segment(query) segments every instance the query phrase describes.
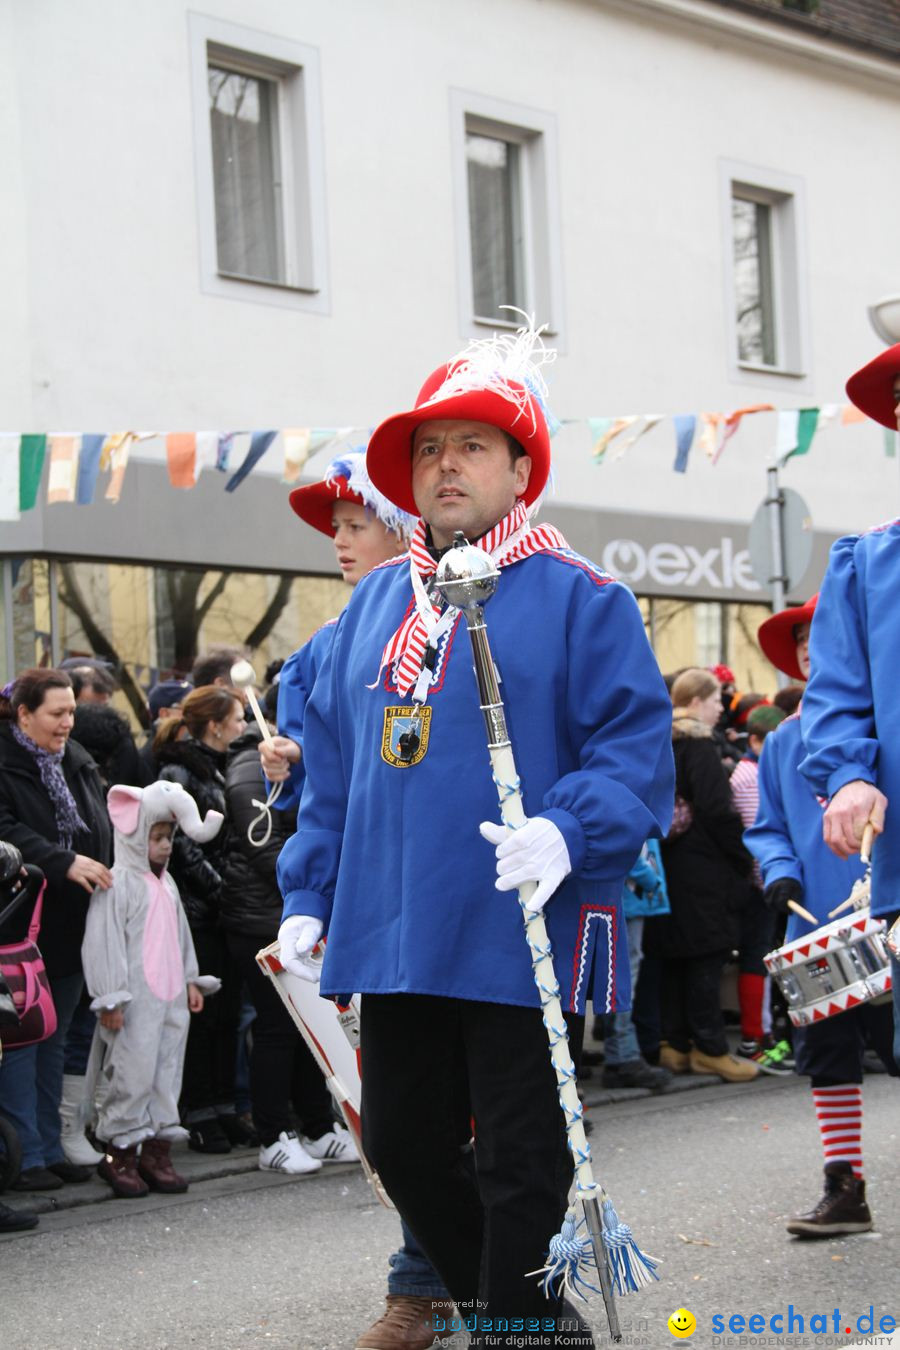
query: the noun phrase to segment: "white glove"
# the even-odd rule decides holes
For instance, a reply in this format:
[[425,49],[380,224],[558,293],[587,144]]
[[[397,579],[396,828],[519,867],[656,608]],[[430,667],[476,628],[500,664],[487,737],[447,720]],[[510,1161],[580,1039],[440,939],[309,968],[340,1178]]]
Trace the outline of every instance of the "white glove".
[[527,882],[537,882],[537,888],[525,907],[528,912],[540,912],[571,870],[571,862],[563,834],[553,822],[543,817],[535,817],[527,820],[521,828],[515,830],[492,822],[484,822],[479,826],[482,837],[496,846],[497,876],[496,888],[501,891],[515,890]]
[[279,958],[283,967],[293,974],[311,983],[319,983],[319,967],[312,964],[308,958],[323,932],[323,922],[316,917],[303,915],[292,915],[285,919],[279,928],[278,939],[280,950]]

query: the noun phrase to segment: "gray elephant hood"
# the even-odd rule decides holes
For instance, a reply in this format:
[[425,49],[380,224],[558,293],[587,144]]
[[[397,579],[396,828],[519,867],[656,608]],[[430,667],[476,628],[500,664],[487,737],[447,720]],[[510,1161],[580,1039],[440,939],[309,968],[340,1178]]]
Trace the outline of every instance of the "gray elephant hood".
[[221,813],[210,810],[202,822],[195,801],[179,783],[158,781],[143,789],[117,784],[110,788],[107,799],[108,811],[115,830],[114,847],[114,867],[145,872],[149,871],[148,852],[149,835],[152,825],[161,822],[172,822],[192,838],[202,843],[214,837],[224,821]]

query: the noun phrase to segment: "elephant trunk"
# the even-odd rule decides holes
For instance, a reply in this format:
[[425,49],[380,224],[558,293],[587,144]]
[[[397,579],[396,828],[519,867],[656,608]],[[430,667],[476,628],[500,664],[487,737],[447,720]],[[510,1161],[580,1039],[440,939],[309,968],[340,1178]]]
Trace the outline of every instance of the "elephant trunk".
[[200,843],[209,842],[219,831],[224,819],[222,813],[211,809],[201,821],[196,801],[186,792],[169,804],[180,828],[191,838]]

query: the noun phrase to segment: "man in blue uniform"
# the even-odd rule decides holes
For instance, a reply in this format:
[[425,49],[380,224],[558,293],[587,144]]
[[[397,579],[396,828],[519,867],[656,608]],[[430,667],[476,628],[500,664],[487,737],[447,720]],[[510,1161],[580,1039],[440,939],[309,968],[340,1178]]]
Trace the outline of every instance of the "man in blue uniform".
[[[366,1150],[395,1202],[462,1311],[493,1319],[554,1318],[560,1307],[526,1277],[543,1263],[549,1238],[560,1227],[572,1170],[515,888],[526,880],[538,881],[577,1054],[586,995],[601,1012],[620,1007],[628,965],[621,906],[622,884],[646,837],[666,831],[672,805],[671,708],[631,592],[567,547],[555,529],[529,526],[529,514],[548,480],[550,454],[539,372],[522,360],[534,334],[474,346],[428,378],[412,411],[387,419],[371,438],[367,459],[372,482],[398,506],[421,516],[408,557],[377,568],[355,588],[307,708],[304,741],[307,782],[296,834],[282,852],[278,874],[285,901],[282,948],[304,953],[327,928],[328,942],[321,984],[323,995],[362,992],[363,1115]],[[528,822],[511,837],[500,825],[464,621],[442,607],[433,586],[437,560],[459,530],[492,554],[502,573],[489,618],[492,646],[502,675]],[[464,1146],[470,1108],[474,1124],[474,1155]],[[481,823],[499,857],[478,837]]]
[[[833,546],[811,634],[813,674],[803,702],[802,733],[808,755],[800,767],[817,794],[827,800],[823,835],[831,850],[845,859],[858,851],[867,822],[873,825],[877,838],[873,853],[871,913],[894,923],[900,906],[900,829],[896,826],[900,802],[900,625],[897,621],[897,597],[900,584],[900,519],[864,533],[842,538]],[[900,429],[900,347],[897,343],[850,377],[846,392],[857,407],[890,430]],[[893,957],[894,1057],[900,1064],[900,961]]]
[[[836,858],[822,839],[822,806],[798,767],[805,754],[798,714],[785,719],[765,740],[759,762],[759,805],[755,824],[745,834],[745,843],[758,860],[763,875],[764,899],[771,909],[787,915],[787,942],[806,936],[830,921],[828,913],[845,899],[864,870],[858,858]],[[867,1004],[793,1031],[797,1073],[809,1077],[824,1156],[825,1192],[814,1209],[789,1219],[787,1232],[804,1239],[865,1232],[874,1226],[866,1199],[861,1145],[863,1053],[868,1040],[891,1068],[891,1009]],[[785,610],[760,625],[759,645],[774,665],[793,679],[806,680],[810,674],[809,633],[817,603],[815,596],[806,605]],[[814,915],[815,926],[788,907],[792,899]]]

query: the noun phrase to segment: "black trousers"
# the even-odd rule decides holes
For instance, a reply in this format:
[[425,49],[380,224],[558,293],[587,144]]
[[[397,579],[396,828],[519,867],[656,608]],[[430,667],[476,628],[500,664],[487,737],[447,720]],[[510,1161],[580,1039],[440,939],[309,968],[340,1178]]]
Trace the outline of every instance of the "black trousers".
[[810,1077],[812,1087],[834,1086],[847,1083],[861,1084],[863,1080],[863,1057],[867,1047],[875,1050],[890,1076],[898,1076],[898,1069],[893,1057],[893,1012],[891,1004],[877,1004],[867,1003],[830,1018],[794,1030],[794,1045],[797,1074]]
[[675,1049],[683,1052],[689,1050],[691,1042],[703,1053],[714,1056],[725,1054],[728,1050],[720,999],[720,986],[722,970],[729,953],[724,951],[688,958],[664,958],[662,964],[661,1014],[663,1038]]
[[[543,1295],[536,1280],[525,1276],[543,1265],[550,1238],[560,1230],[573,1170],[540,1010],[422,995],[363,995],[361,1025],[363,1138],[365,1150],[395,1204],[464,1315],[477,1311],[476,1299],[482,1300],[481,1315],[488,1318],[558,1318],[560,1303]],[[583,1037],[583,1017],[567,1016],[572,1057],[578,1063]],[[474,1122],[474,1148],[469,1148],[470,1116]],[[503,1332],[493,1344],[507,1344]]]
[[237,1043],[241,990],[239,976],[226,948],[224,936],[219,930],[200,929],[192,932],[200,975],[216,975],[223,982],[220,991],[205,1000],[202,1012],[191,1016],[186,1050],[180,1106],[183,1119],[187,1121],[209,1118],[224,1107],[234,1110]]
[[255,960],[256,953],[265,943],[265,939],[228,931],[226,935],[228,949],[240,975],[246,983],[256,1014],[252,1027],[252,1045],[250,1055],[250,1094],[253,1119],[262,1144],[266,1147],[276,1141],[281,1132],[292,1130],[291,1109],[293,1105],[305,1136],[316,1140],[333,1128],[334,1120],[331,1096],[322,1073],[271,982],[261,971]]

